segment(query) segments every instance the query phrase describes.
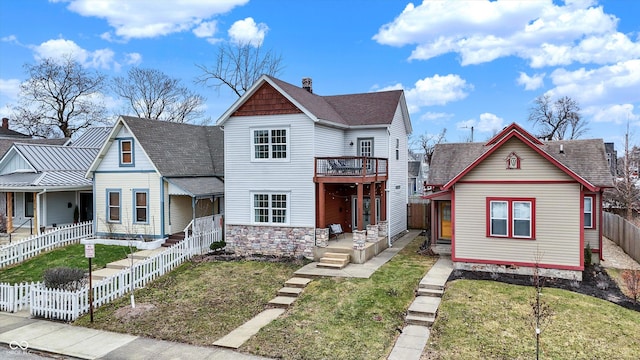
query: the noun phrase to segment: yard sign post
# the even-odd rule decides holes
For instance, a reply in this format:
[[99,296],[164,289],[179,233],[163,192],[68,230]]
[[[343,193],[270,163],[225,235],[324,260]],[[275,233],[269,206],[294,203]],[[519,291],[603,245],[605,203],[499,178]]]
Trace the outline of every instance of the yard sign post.
[[90,317],[90,322],[93,323],[93,302],[92,279],[92,258],[95,257],[95,244],[85,244],[85,257],[88,258],[89,270],[89,295]]

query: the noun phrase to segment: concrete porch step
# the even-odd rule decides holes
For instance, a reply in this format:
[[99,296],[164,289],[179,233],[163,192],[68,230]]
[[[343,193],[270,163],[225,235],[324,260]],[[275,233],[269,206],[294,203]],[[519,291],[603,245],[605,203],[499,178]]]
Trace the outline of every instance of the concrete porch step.
[[419,288],[417,292],[418,297],[419,296],[428,296],[441,298],[444,293],[444,291],[445,290],[441,289],[420,288]]
[[342,269],[348,265],[350,261],[350,254],[344,253],[326,252],[320,260],[317,266],[323,268]]
[[302,293],[303,289],[304,288],[290,287],[283,287],[277,292],[277,296],[297,297]]
[[433,316],[411,315],[407,315],[405,319],[406,323],[410,325],[416,325],[430,327],[435,321],[435,317]]
[[303,288],[307,286],[307,285],[313,280],[309,278],[297,277],[293,277],[286,281],[284,285],[286,286],[284,287],[299,288]]
[[323,255],[324,258],[340,259],[345,260],[350,260],[350,254],[346,253],[328,252]]
[[437,312],[438,307],[441,301],[441,299],[437,297],[427,296],[417,296],[413,302],[410,306],[408,310],[408,316],[412,315],[412,316],[435,317]]
[[284,296],[278,296],[267,303],[273,307],[278,308],[282,308],[286,309],[287,308],[293,304],[297,298],[296,297]]
[[317,265],[317,267],[323,268],[338,269],[342,269],[348,265],[348,263],[347,261],[343,261],[343,262],[338,264],[334,263],[327,262],[323,262],[322,259],[321,260]]
[[138,263],[142,261],[138,259],[127,259],[123,259],[114,262],[108,263],[105,268],[120,270],[127,269],[131,267],[133,262],[133,266],[134,265]]

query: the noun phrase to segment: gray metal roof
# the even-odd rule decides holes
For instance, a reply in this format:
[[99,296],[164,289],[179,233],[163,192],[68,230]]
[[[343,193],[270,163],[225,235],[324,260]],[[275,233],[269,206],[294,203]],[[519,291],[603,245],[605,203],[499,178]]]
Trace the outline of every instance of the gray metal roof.
[[29,187],[34,187],[34,190],[39,189],[61,187],[83,187],[89,189],[92,187],[92,181],[84,177],[85,173],[84,171],[52,171],[54,172],[24,173],[11,173],[13,174],[0,175],[0,189],[6,188]]
[[224,183],[219,177],[173,177],[171,178],[167,178],[166,180],[187,192],[192,196],[219,195],[224,193]]
[[55,145],[63,145],[68,142],[68,138],[43,139],[42,139],[21,138],[23,139],[0,139],[0,156],[1,158],[11,147],[14,143],[42,144]]
[[13,146],[30,164],[34,166],[37,171],[48,171],[67,170],[86,171],[98,153],[99,149],[95,148],[84,148],[63,146],[47,145],[25,144],[18,143]]
[[72,141],[70,146],[74,147],[97,148],[99,149],[103,145],[111,130],[111,127],[92,127],[86,129],[78,138]]
[[[588,139],[584,140],[569,140],[545,142],[541,145],[534,145],[547,154],[593,185],[600,187],[609,187],[613,186],[613,180],[606,161],[604,143],[602,139]],[[494,145],[488,146],[484,143],[442,143],[436,145],[434,151],[430,166],[429,179],[428,183],[432,185],[444,185],[454,178],[472,164],[486,152],[492,149]],[[560,153],[560,145],[563,146],[564,153]]]
[[161,175],[169,177],[204,176],[224,176],[224,138],[222,130],[217,126],[201,126],[188,124],[138,118],[127,116],[121,116],[122,120],[132,132]]

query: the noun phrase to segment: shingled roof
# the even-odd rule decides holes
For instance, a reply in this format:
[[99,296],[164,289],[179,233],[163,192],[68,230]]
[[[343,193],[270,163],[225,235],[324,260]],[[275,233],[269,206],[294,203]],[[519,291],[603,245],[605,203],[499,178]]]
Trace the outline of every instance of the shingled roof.
[[[268,75],[264,75],[250,90],[255,90],[262,82],[267,81],[274,85],[282,92],[290,97],[297,104],[317,119],[345,127],[358,126],[385,126],[391,124],[398,106],[404,100],[403,90],[397,90],[340,95],[323,96],[312,93],[304,89]],[[223,123],[243,101],[242,97],[219,119],[219,124]],[[411,133],[411,125],[409,121],[406,125]],[[249,98],[252,93],[247,93]]]
[[[560,165],[595,187],[613,187],[613,180],[606,161],[604,144],[603,139],[568,140],[534,143],[525,136],[521,140],[531,147],[538,150],[542,155],[557,161]],[[511,132],[503,132],[486,143],[442,143],[436,145],[430,166],[430,170],[428,184],[438,186],[442,186],[449,183],[466,171],[488,152],[493,151],[495,147],[501,145],[500,139],[507,138]],[[512,124],[510,130],[530,135],[519,126]],[[559,151],[562,145],[563,151]]]
[[224,176],[224,138],[222,130],[216,126],[203,126],[146,119],[127,116],[121,116],[122,120],[131,131],[150,159],[162,176],[171,177],[200,176]]

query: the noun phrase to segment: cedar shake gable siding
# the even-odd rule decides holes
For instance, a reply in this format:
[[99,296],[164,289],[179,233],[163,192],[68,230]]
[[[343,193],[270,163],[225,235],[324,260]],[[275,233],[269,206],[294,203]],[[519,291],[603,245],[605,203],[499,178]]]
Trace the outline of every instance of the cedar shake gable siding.
[[239,107],[240,108],[233,113],[233,116],[249,116],[272,115],[290,114],[303,113],[296,106],[268,83],[263,83],[247,101]]

